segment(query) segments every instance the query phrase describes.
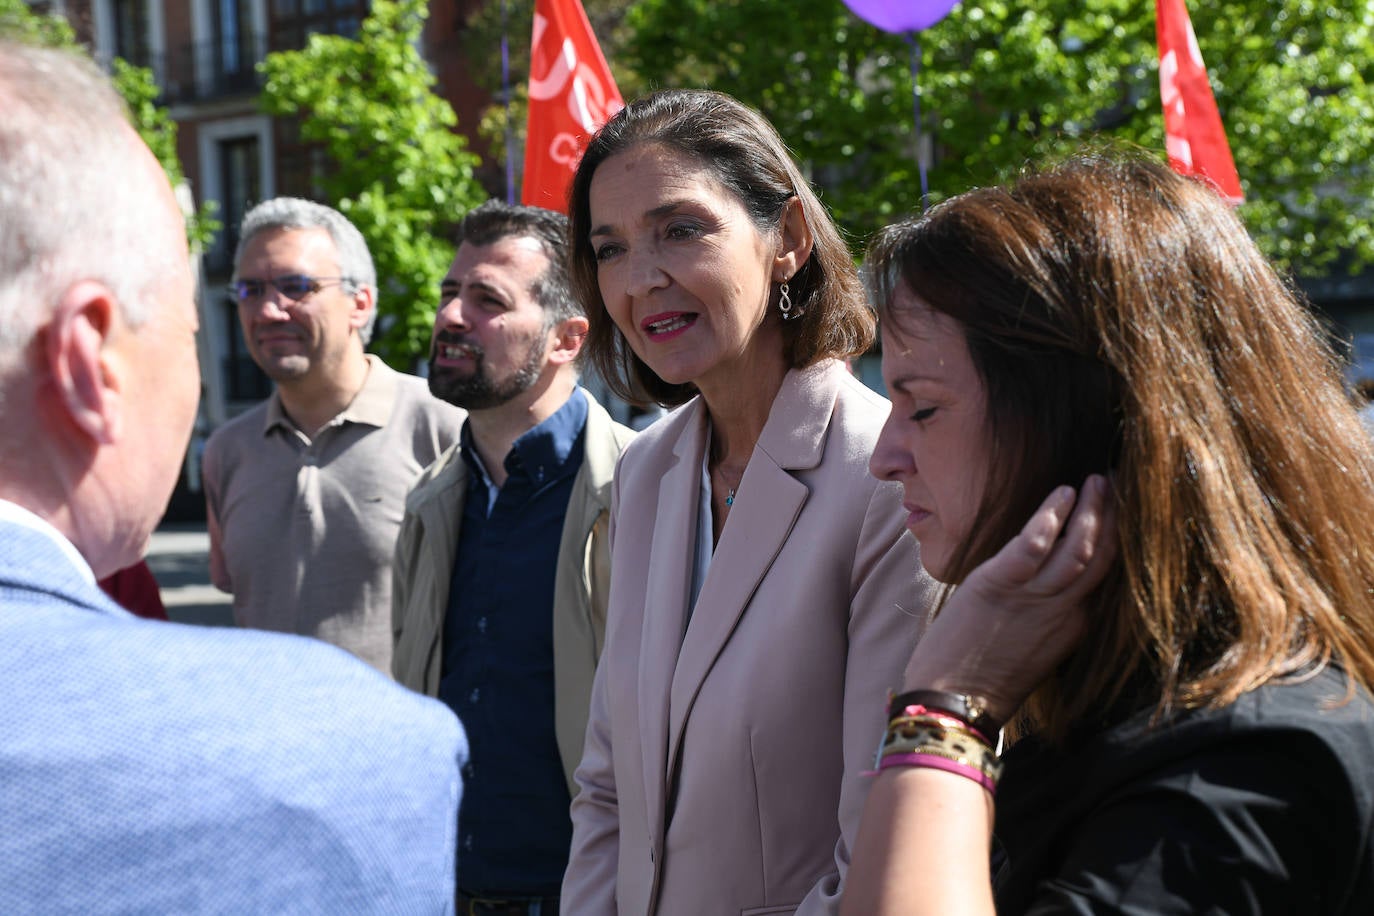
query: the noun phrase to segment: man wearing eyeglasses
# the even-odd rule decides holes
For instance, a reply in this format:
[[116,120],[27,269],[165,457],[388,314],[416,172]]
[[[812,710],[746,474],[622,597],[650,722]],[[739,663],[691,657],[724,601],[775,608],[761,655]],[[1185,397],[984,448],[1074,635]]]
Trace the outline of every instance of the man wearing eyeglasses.
[[455,822],[465,753],[461,727],[443,704],[416,696],[355,659],[313,640],[267,633],[199,627],[136,618],[102,592],[96,581],[139,560],[168,502],[187,446],[199,398],[195,292],[183,220],[165,173],[128,123],[122,102],[90,59],[9,42],[0,23],[0,812],[0,913],[437,913],[452,912]]
[[424,380],[397,373],[364,349],[376,318],[376,278],[371,256],[360,233],[343,215],[325,205],[293,198],[278,198],[256,205],[243,220],[231,289],[250,356],[276,384],[268,400],[215,430],[205,448],[203,470],[207,498],[211,579],[217,587],[233,594],[234,619],[241,626],[314,636],[348,650],[384,672],[391,671],[391,556],[403,511],[405,493],[423,468],[457,440],[464,413],[430,395]]

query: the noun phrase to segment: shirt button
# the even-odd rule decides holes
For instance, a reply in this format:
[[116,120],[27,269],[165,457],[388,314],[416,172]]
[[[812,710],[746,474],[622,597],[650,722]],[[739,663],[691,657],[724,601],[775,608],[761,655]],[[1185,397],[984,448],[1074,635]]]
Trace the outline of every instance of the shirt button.
[[480,688],[473,688],[469,695],[469,702],[474,705],[478,704],[480,697]]
[[487,629],[487,617],[482,617],[477,620],[477,628],[479,633],[485,634]]
[[462,775],[467,780],[473,779],[474,773],[475,771],[472,763],[466,763],[462,769]]
[[463,849],[470,851],[473,847],[473,839],[471,834],[464,835],[463,844]]

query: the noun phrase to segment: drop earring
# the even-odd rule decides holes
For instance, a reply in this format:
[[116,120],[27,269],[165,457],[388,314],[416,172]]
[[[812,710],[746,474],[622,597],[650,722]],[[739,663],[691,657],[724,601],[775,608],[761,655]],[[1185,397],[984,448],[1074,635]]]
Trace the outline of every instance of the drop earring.
[[783,281],[780,285],[779,292],[779,307],[783,320],[792,320],[800,317],[803,313],[801,309],[797,309],[794,313],[794,307],[790,297],[789,285],[787,281]]

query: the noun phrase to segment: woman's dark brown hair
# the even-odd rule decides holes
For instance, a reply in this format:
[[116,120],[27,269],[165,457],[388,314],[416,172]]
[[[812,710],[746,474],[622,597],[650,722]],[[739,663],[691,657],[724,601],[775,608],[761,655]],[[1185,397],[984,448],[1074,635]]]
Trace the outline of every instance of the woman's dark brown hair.
[[904,316],[890,311],[894,287],[903,283],[930,307],[959,321],[987,394],[991,476],[975,532],[959,557],[957,581],[1009,540],[1056,484],[1079,485],[1090,472],[1111,472],[1118,508],[1121,563],[1100,589],[1084,643],[1022,710],[1032,725],[1060,735],[1075,722],[1104,716],[1117,702],[1152,703],[1161,717],[1173,708],[1224,705],[1271,679],[1300,674],[1334,661],[1367,689],[1374,685],[1374,452],[1342,385],[1340,368],[1320,325],[1268,264],[1237,218],[1210,187],[1177,175],[1155,159],[1117,151],[1084,155],[1000,189],[980,189],[947,201],[919,218],[885,230],[872,247],[869,264],[881,318],[900,328]]
[[723,93],[699,90],[664,90],[635,101],[611,118],[593,137],[580,162],[570,191],[569,210],[571,218],[570,265],[574,292],[586,306],[590,327],[583,352],[618,396],[636,402],[651,400],[668,406],[683,403],[695,394],[695,386],[667,384],[633,354],[607,313],[597,281],[597,262],[590,241],[589,189],[597,168],[608,158],[636,146],[653,144],[675,150],[703,166],[742,204],[761,233],[777,233],[788,201],[797,198],[814,241],[810,258],[790,281],[792,303],[804,310],[800,318],[782,324],[787,366],[798,369],[829,357],[844,358],[865,352],[874,341],[875,324],[849,251],[838,230],[795,165],[776,130],[759,113]]

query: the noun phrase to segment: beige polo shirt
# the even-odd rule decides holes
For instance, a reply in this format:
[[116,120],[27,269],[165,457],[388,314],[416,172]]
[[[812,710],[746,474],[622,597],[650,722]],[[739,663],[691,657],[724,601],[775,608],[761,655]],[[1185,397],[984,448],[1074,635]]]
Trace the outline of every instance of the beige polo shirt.
[[342,647],[389,675],[391,670],[391,564],[407,491],[423,469],[458,439],[465,413],[431,396],[425,380],[397,373],[371,354],[366,382],[349,406],[309,440],[284,414],[278,394],[217,429],[205,446],[203,472],[207,499],[211,581],[233,595],[234,618],[240,626],[313,636]]

